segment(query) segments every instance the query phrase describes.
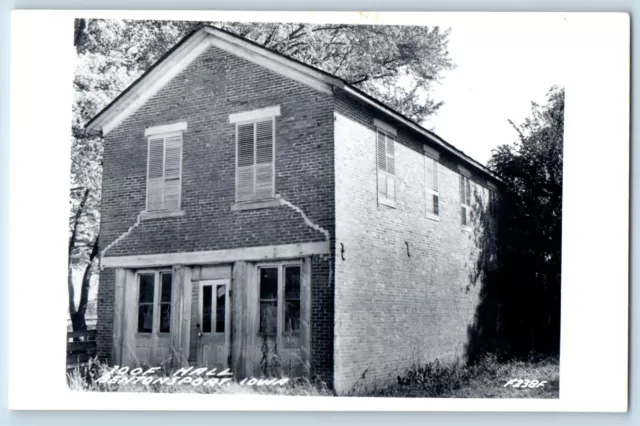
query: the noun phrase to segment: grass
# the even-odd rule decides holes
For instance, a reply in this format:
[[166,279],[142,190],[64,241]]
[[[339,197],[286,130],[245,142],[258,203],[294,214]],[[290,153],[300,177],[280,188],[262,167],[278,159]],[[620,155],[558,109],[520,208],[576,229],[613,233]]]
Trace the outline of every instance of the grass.
[[[261,385],[244,385],[234,382],[230,382],[223,385],[215,385],[211,386],[187,384],[164,385],[160,383],[155,383],[156,379],[164,379],[173,377],[170,372],[153,375],[154,382],[150,383],[101,383],[98,379],[113,369],[111,366],[96,360],[90,360],[86,366],[76,367],[72,370],[67,372],[67,379],[70,390],[75,391],[113,392],[183,393],[228,394],[255,394],[301,396],[329,396],[336,395],[323,382],[310,380],[302,377],[290,379],[286,384]],[[209,378],[203,377],[205,381]]]
[[[438,360],[421,366],[414,365],[406,371],[405,375],[398,378],[398,383],[385,388],[369,391],[367,396],[392,397],[426,397],[461,398],[559,398],[559,359],[552,357],[536,358],[532,356],[529,360],[521,361],[514,360],[506,362],[498,362],[495,356],[487,355],[474,365],[468,366],[457,362],[449,363],[444,363]],[[543,385],[532,387],[514,387],[515,383],[521,386],[525,380],[547,381]],[[520,379],[520,383],[513,381]]]
[[[390,397],[440,397],[463,398],[559,398],[559,363],[557,358],[547,357],[520,361],[498,362],[494,356],[485,356],[481,361],[470,367],[457,362],[445,363],[438,360],[422,365],[414,365],[405,371],[403,376],[397,378],[397,383],[387,387],[376,389],[355,388],[347,395],[352,396]],[[68,373],[68,381],[70,389],[80,391],[183,393],[239,394],[259,394],[301,396],[336,396],[323,382],[301,378],[291,379],[285,385],[244,386],[233,382],[223,386],[194,386],[190,384],[180,384],[168,386],[157,383],[130,383],[118,384],[98,383],[96,379],[111,369],[108,365],[98,362],[91,362],[87,368],[77,368]],[[545,385],[532,388],[505,386],[509,381],[514,379],[546,381]],[[170,373],[165,373],[154,378],[170,377]]]

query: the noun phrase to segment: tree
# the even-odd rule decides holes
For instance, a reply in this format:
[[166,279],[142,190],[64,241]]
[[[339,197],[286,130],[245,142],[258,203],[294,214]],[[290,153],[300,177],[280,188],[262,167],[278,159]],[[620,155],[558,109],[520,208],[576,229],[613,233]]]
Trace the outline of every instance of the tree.
[[[98,243],[102,153],[102,139],[85,135],[83,131],[84,125],[177,42],[201,23],[189,21],[136,21],[128,20],[76,19],[75,24],[74,43],[76,50],[76,72],[74,82],[71,161],[71,201],[69,223],[69,309],[74,331],[86,328],[84,320],[91,278],[100,249]],[[442,31],[437,27],[371,26],[268,23],[213,23],[225,30],[240,35],[266,47],[336,75],[413,119],[420,122],[433,113],[443,104],[430,98],[430,89],[440,78],[442,72],[453,68],[447,49],[448,31]],[[76,306],[72,271],[82,270],[79,301]]]
[[440,80],[441,73],[454,67],[447,50],[449,31],[441,31],[439,27],[413,26],[386,26],[331,24],[298,24],[276,23],[259,24],[245,23],[217,23],[219,27],[254,41],[266,47],[337,76],[381,101],[415,121],[420,122],[437,111],[442,104],[430,98],[430,90],[434,83]]
[[488,165],[505,183],[498,230],[497,267],[486,276],[482,295],[483,303],[478,312],[475,332],[484,333],[484,339],[476,338],[477,342],[495,340],[486,335],[499,323],[498,338],[498,350],[507,356],[527,356],[532,353],[545,354],[559,354],[560,324],[562,193],[564,111],[565,89],[554,87],[548,92],[546,105],[532,103],[531,116],[518,126],[511,122],[518,135],[516,144],[499,146],[493,153]]

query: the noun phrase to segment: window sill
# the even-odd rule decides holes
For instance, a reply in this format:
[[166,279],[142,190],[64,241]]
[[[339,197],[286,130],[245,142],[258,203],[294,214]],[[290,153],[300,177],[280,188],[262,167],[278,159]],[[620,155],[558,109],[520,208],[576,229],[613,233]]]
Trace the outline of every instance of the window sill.
[[169,210],[147,211],[143,211],[141,214],[141,220],[146,220],[163,218],[174,217],[180,217],[185,215],[184,210]]
[[440,216],[432,213],[427,213],[427,218],[434,221],[439,222],[440,220]]
[[471,233],[473,232],[473,227],[467,225],[463,225],[462,228],[463,231]]
[[378,198],[378,204],[380,205],[384,205],[388,207],[393,208],[395,209],[396,207],[395,201],[390,200],[386,199]]
[[260,209],[274,207],[281,205],[279,198],[277,197],[269,200],[256,201],[244,202],[237,202],[231,205],[231,211],[238,211]]

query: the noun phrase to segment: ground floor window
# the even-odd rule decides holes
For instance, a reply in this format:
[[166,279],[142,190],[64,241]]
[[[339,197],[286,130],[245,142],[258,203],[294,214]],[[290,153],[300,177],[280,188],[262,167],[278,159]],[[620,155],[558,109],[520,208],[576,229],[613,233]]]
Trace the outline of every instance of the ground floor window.
[[301,268],[299,263],[281,263],[270,265],[263,265],[258,268],[259,290],[259,332],[269,335],[283,334],[297,334],[300,330],[301,304],[300,293],[300,282]]
[[138,274],[138,316],[137,333],[169,333],[171,328],[171,306],[172,284],[172,275],[171,271],[143,271]]

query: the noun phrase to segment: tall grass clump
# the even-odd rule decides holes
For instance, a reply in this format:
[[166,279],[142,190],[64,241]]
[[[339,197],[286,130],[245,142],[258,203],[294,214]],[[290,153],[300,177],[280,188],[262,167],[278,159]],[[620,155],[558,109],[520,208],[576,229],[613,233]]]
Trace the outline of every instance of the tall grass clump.
[[102,383],[97,380],[114,369],[113,367],[96,359],[92,359],[85,365],[75,367],[67,372],[67,380],[69,387],[72,391],[99,392],[112,392],[185,393],[220,394],[246,394],[300,396],[331,396],[335,393],[323,382],[319,380],[311,380],[305,377],[292,377],[284,385],[242,385],[237,381],[233,380],[225,385],[216,386],[195,386],[188,384],[165,385],[162,380],[173,378],[174,371],[162,370],[153,376],[154,381],[150,383],[137,382],[133,383]]
[[[467,398],[559,398],[559,363],[557,358],[532,356],[526,360],[515,360],[500,362],[495,355],[485,354],[475,363],[471,365],[462,363],[458,360],[451,362],[444,362],[438,359],[424,364],[412,364],[402,376],[397,376],[397,383],[388,387],[367,392],[365,396],[410,397],[444,397]],[[513,379],[545,381],[544,385],[534,388],[517,388],[506,384]]]

